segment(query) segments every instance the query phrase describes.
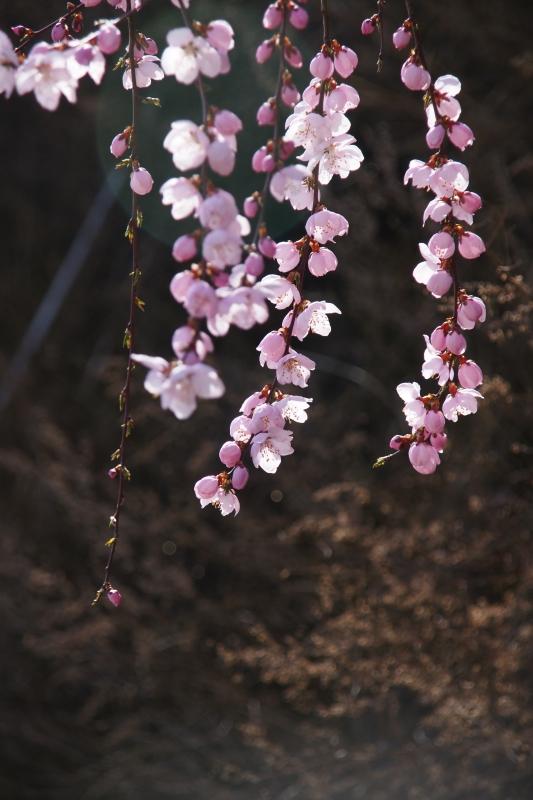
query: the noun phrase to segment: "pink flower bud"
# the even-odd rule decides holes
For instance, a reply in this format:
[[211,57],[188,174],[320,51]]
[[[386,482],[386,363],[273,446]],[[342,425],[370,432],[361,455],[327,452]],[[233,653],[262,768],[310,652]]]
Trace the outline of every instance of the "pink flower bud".
[[431,410],[427,412],[424,421],[424,428],[431,434],[438,434],[442,433],[445,427],[445,419],[444,414],[440,411],[435,411]]
[[389,443],[389,448],[396,451],[401,449],[404,445],[404,440],[403,436],[399,435],[394,435],[391,439]]
[[402,65],[401,72],[401,79],[406,87],[413,91],[425,91],[429,86],[431,82],[431,77],[428,71],[413,61],[409,59]]
[[246,273],[255,277],[259,277],[264,271],[264,262],[263,258],[260,254],[256,252],[251,252],[247,257],[244,262]]
[[466,348],[466,339],[462,334],[455,330],[454,330],[447,334],[446,339],[446,347],[449,352],[455,355],[461,355],[465,352]]
[[244,201],[243,207],[244,213],[248,218],[254,218],[257,214],[259,209],[259,205],[257,201],[253,196],[248,196]]
[[148,55],[156,55],[158,51],[158,47],[156,42],[150,37],[144,36],[143,46],[144,52]]
[[119,49],[121,42],[121,34],[119,29],[113,24],[105,24],[100,27],[97,38],[97,44],[102,53],[107,54],[115,53]]
[[298,69],[303,66],[303,58],[301,53],[299,49],[295,46],[291,44],[290,46],[285,46],[284,51],[285,59],[288,64],[294,68]]
[[445,350],[446,346],[446,335],[442,327],[440,326],[435,328],[430,337],[430,342],[434,348],[440,351]]
[[409,31],[402,25],[393,33],[392,39],[394,47],[398,50],[403,49],[409,45],[411,38],[411,32]]
[[240,462],[242,455],[241,449],[237,443],[233,441],[227,441],[220,447],[219,456],[220,460],[226,467],[231,468]]
[[290,13],[289,18],[289,22],[294,28],[298,30],[302,30],[306,28],[308,24],[309,18],[308,12],[300,6],[296,6]]
[[284,160],[291,156],[295,149],[295,143],[289,140],[282,139],[280,145],[280,157]]
[[229,23],[224,20],[215,20],[208,24],[206,37],[209,43],[215,48],[225,53],[234,47],[234,34],[233,29]]
[[459,380],[463,388],[474,389],[483,383],[483,373],[479,366],[474,361],[468,360],[460,366],[458,372]]
[[267,173],[275,171],[276,166],[276,162],[272,154],[267,154],[263,160],[263,171]]
[[469,231],[462,234],[459,240],[458,247],[460,254],[466,259],[474,259],[480,256],[486,249],[483,240],[476,234]]
[[445,270],[439,270],[432,274],[428,280],[426,285],[429,292],[438,298],[444,296],[450,289],[453,283],[453,279],[450,273]]
[[480,298],[470,296],[460,303],[458,310],[458,324],[464,329],[469,330],[474,328],[477,322],[483,322],[486,318],[486,310],[485,305]]
[[282,10],[273,4],[270,4],[266,9],[264,13],[262,23],[265,28],[269,30],[273,30],[281,25],[283,18]]
[[138,169],[133,171],[130,176],[130,187],[137,195],[145,195],[149,193],[153,186],[153,179],[150,173],[145,168],[139,167]]
[[320,51],[316,56],[314,56],[310,63],[310,71],[313,76],[323,80],[331,77],[334,71],[334,64],[331,58]]
[[217,492],[219,486],[218,477],[211,475],[202,478],[194,484],[194,490],[196,497],[200,499],[210,500]]
[[11,26],[11,29],[14,35],[20,38],[31,33],[31,29],[30,29],[23,25],[14,25],[16,26]]
[[267,150],[265,146],[263,146],[253,153],[252,160],[252,167],[255,172],[263,172],[263,163],[265,158],[267,154]]
[[429,129],[426,135],[426,140],[427,146],[431,149],[437,149],[441,146],[444,139],[445,133],[445,129],[443,125],[438,124],[433,127]]
[[128,146],[125,135],[122,133],[116,135],[112,140],[110,146],[110,150],[111,154],[117,158],[122,157],[128,148]]
[[353,73],[357,66],[358,62],[357,54],[350,48],[344,46],[334,55],[334,67],[336,72],[343,78],[348,78]]
[[234,112],[227,110],[222,110],[217,112],[214,119],[214,126],[222,135],[227,136],[236,134],[242,131],[243,125],[241,120]]
[[482,206],[482,201],[481,197],[477,194],[469,191],[465,191],[460,198],[459,203],[462,209],[468,213],[473,214],[477,212]]
[[186,262],[194,258],[197,253],[197,241],[195,237],[188,235],[181,235],[174,243],[172,250],[172,255],[175,260],[180,263]]
[[472,145],[475,138],[472,129],[464,123],[460,122],[452,122],[448,129],[448,137],[457,148],[463,151],[468,146]]
[[278,331],[271,331],[265,335],[259,344],[256,349],[261,353],[261,364],[263,365],[265,360],[276,362],[284,356],[286,349],[286,338]]
[[281,93],[281,97],[282,101],[287,107],[291,108],[298,102],[300,98],[300,94],[295,85],[291,83],[288,83],[283,85]]
[[262,64],[269,60],[272,55],[274,46],[272,40],[265,40],[257,47],[255,56],[257,63]]
[[86,7],[95,7],[100,4],[102,0],[81,0],[81,3]]
[[118,471],[115,467],[108,469],[108,477],[113,480],[117,477],[118,473]]
[[276,117],[275,109],[274,108],[269,101],[264,101],[257,111],[256,119],[258,124],[262,126],[274,124]]
[[443,452],[446,446],[447,442],[447,435],[443,433],[438,433],[436,434],[431,434],[430,439],[430,443],[435,449],[439,453]]
[[320,277],[336,269],[338,262],[337,258],[333,252],[328,248],[320,247],[318,252],[311,252],[308,262],[308,268],[310,273],[316,277]]
[[409,449],[409,459],[414,469],[421,474],[430,474],[434,473],[440,461],[438,453],[434,447],[427,443],[413,443]]
[[51,33],[51,37],[53,42],[57,43],[61,41],[66,37],[67,33],[67,29],[63,23],[57,22],[53,27]]
[[243,466],[236,466],[232,474],[232,485],[235,490],[240,490],[244,489],[248,481],[249,477],[249,472],[247,468]]
[[106,593],[106,596],[110,603],[116,607],[119,607],[122,601],[122,596],[120,592],[114,588],[110,588]]
[[376,25],[375,21],[371,18],[367,18],[362,21],[361,27],[361,31],[362,35],[367,36],[372,35],[376,29]]
[[260,252],[267,258],[274,258],[276,250],[276,244],[272,238],[268,235],[259,239],[258,246]]

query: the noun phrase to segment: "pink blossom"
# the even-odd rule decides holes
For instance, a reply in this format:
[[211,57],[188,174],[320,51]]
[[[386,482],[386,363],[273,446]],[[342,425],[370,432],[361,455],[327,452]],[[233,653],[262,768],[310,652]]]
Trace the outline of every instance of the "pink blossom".
[[464,336],[456,330],[451,330],[446,336],[446,347],[449,352],[455,355],[461,355],[465,352],[466,348],[466,340]]
[[348,231],[349,225],[345,217],[337,213],[324,209],[313,214],[308,218],[305,228],[308,235],[321,244],[324,244],[330,241],[334,241],[335,237],[345,235]]
[[303,58],[301,52],[296,46],[292,45],[285,46],[284,50],[284,54],[286,62],[295,69],[300,69],[303,65]]
[[409,167],[406,172],[404,178],[404,182],[405,186],[410,180],[415,188],[429,188],[431,176],[434,174],[434,170],[424,162],[416,159],[410,161]]
[[279,360],[276,369],[276,376],[278,381],[281,385],[288,384],[293,384],[302,387],[306,387],[311,373],[315,368],[315,362],[290,348],[287,354]]
[[337,268],[338,261],[336,256],[330,249],[323,247],[319,247],[318,251],[312,250],[308,262],[308,271],[316,277],[320,277]]
[[438,327],[434,329],[430,337],[430,342],[434,348],[438,351],[442,351],[446,349],[446,334],[442,326],[438,326]]
[[467,296],[463,299],[461,299],[458,307],[457,320],[459,325],[465,330],[469,330],[474,328],[477,322],[483,323],[486,318],[486,310],[485,305],[479,297]]
[[174,76],[178,82],[188,85],[194,82],[200,73],[208,77],[215,77],[221,70],[221,57],[213,45],[201,36],[196,36],[187,28],[179,28],[168,31],[167,38],[168,47],[162,52],[161,65],[165,74]]
[[281,92],[281,100],[287,107],[291,108],[298,102],[300,98],[300,94],[297,88],[292,82],[288,82],[283,84]]
[[281,429],[275,429],[268,432],[260,433],[254,436],[250,450],[251,457],[255,467],[263,469],[266,472],[272,474],[276,472],[281,462],[282,456],[291,455],[294,451],[291,444],[293,434],[292,431]]
[[431,77],[428,71],[418,64],[410,58],[402,65],[401,72],[401,80],[410,90],[417,91],[425,91],[429,86],[431,82]]
[[[136,61],[135,70],[136,83],[139,88],[145,88],[151,85],[152,80],[162,80],[165,74],[159,64],[159,58],[151,55],[144,55],[140,60]],[[126,69],[123,74],[123,87],[128,90],[132,88],[132,82],[131,69]]]
[[196,496],[200,499],[209,499],[218,491],[219,483],[218,478],[213,475],[205,476],[195,483],[194,489]]
[[415,382],[411,383],[402,383],[397,386],[397,393],[404,402],[403,412],[406,418],[408,425],[414,429],[422,427],[425,419],[426,411],[424,404],[420,398],[420,385]]
[[439,149],[445,137],[446,131],[443,125],[439,123],[429,129],[426,135],[426,140],[427,146],[431,149]]
[[18,59],[11,42],[8,36],[2,31],[0,31],[0,95],[4,93],[8,99],[10,97],[15,86],[15,77],[16,71],[19,66]]
[[446,447],[447,441],[447,435],[444,433],[439,433],[435,434],[431,434],[430,438],[430,442],[432,446],[436,449],[438,453],[442,453]]
[[332,76],[334,71],[334,63],[331,58],[322,52],[320,52],[314,56],[310,63],[310,71],[313,76],[319,78],[320,80],[324,80]]
[[163,141],[163,147],[172,154],[174,164],[179,171],[186,171],[200,166],[205,160],[210,142],[209,138],[204,131],[191,121],[187,120],[180,120],[172,123],[171,128]]
[[292,241],[286,241],[277,243],[274,257],[278,263],[280,272],[288,272],[298,266],[301,258],[301,252]]
[[431,445],[424,442],[412,444],[409,449],[409,459],[414,469],[421,474],[427,475],[434,473],[437,467],[440,463],[440,458],[436,449]]
[[301,299],[300,294],[296,286],[286,279],[279,275],[271,274],[262,278],[257,285],[257,289],[279,310],[286,308],[294,303],[299,303]]
[[261,126],[274,124],[276,119],[276,115],[275,108],[270,101],[265,101],[259,108],[256,117],[257,123]]
[[172,256],[177,262],[181,263],[189,261],[195,257],[197,253],[197,241],[195,237],[188,235],[182,235],[175,240],[172,250]]
[[122,157],[128,148],[128,143],[126,135],[123,133],[115,135],[111,142],[110,146],[110,150],[111,154],[118,158]]
[[411,32],[402,25],[394,32],[392,38],[394,47],[398,50],[403,49],[408,46],[411,40]]
[[214,20],[207,26],[207,40],[213,47],[222,52],[225,53],[234,48],[234,31],[230,24],[224,20]]
[[452,378],[452,369],[450,360],[444,358],[442,353],[435,350],[426,336],[426,349],[424,355],[424,360],[421,371],[424,378],[428,379],[437,378],[439,385],[443,386]]
[[107,55],[111,54],[117,51],[121,43],[121,34],[119,29],[113,23],[104,23],[99,29],[97,40],[98,46],[103,53]]
[[265,40],[257,47],[255,56],[257,63],[262,64],[269,60],[272,55],[274,48],[274,43],[270,38],[269,40]]
[[264,258],[258,253],[253,251],[245,258],[244,265],[246,270],[246,274],[256,277],[260,277],[264,271]]
[[276,244],[272,238],[269,235],[260,237],[258,244],[258,247],[262,255],[263,255],[267,258],[274,258],[276,251]]
[[302,30],[306,28],[308,24],[309,18],[307,11],[300,6],[296,5],[291,11],[289,17],[289,22],[294,28],[298,30]]
[[335,71],[343,78],[348,78],[353,73],[357,66],[358,62],[357,54],[349,47],[342,46],[334,55],[334,63]]
[[427,412],[424,421],[424,428],[431,434],[439,434],[443,432],[445,425],[445,418],[443,414],[440,410],[437,411],[431,410]]
[[243,208],[245,215],[249,218],[254,218],[257,214],[259,210],[259,204],[256,198],[252,196],[248,196],[244,201]]
[[275,368],[276,364],[283,356],[286,350],[286,339],[282,331],[271,331],[265,335],[259,344],[256,349],[260,352],[260,363],[262,367],[267,364],[269,368]]
[[461,122],[453,122],[448,128],[448,137],[457,148],[463,151],[469,146],[473,144],[475,138],[473,132],[469,126]]
[[444,415],[449,421],[457,422],[458,416],[462,416],[476,413],[479,399],[483,399],[483,397],[476,389],[464,388],[460,388],[448,394],[443,403],[442,408]]
[[[122,601],[122,595],[117,589],[113,588],[109,588],[106,593],[106,596],[110,603],[116,607],[119,607]],[[88,5],[87,0],[85,0],[85,4]]]
[[272,30],[280,26],[283,18],[283,14],[280,8],[274,4],[270,4],[266,9],[263,16],[262,22],[263,26],[267,29]]
[[153,184],[153,179],[150,173],[144,167],[140,167],[134,170],[133,170],[130,176],[130,185],[132,190],[139,195],[146,195],[152,190]]
[[54,43],[58,43],[65,39],[68,33],[68,29],[64,23],[58,22],[53,27],[51,33],[51,38]]
[[235,441],[228,441],[223,444],[220,449],[219,454],[220,461],[228,468],[232,468],[241,461],[242,453],[241,449]]
[[214,118],[214,127],[224,136],[237,134],[244,128],[241,119],[236,114],[229,110],[224,109],[217,112]]
[[[53,111],[57,109],[61,95],[65,96],[69,102],[74,103],[76,99],[77,82],[70,72],[66,53],[55,49],[41,41],[31,49],[25,61],[20,65],[15,74],[15,83],[18,94],[22,95],[34,91],[37,102],[46,110]],[[2,64],[3,81],[5,82],[6,76],[5,69],[10,67]]]
[[[331,326],[328,318],[328,314],[341,313],[340,309],[333,304],[325,301],[317,301],[313,302],[308,302],[304,309],[297,315],[293,329],[293,335],[301,341],[311,332],[323,336],[329,335],[331,331]],[[290,323],[287,317],[283,323],[286,326]],[[293,311],[288,316],[292,317]]]
[[184,299],[183,304],[190,315],[197,318],[201,318],[210,316],[215,312],[217,304],[217,299],[215,290],[206,282],[202,280],[193,281]]
[[202,198],[196,186],[187,178],[180,177],[167,180],[160,189],[163,205],[172,205],[171,214],[174,219],[179,220],[185,218],[193,213],[198,208]]
[[475,259],[484,253],[486,249],[484,242],[478,235],[467,230],[466,232],[462,233],[459,239],[458,248],[462,256],[466,259]]
[[376,24],[373,18],[367,18],[362,21],[361,27],[361,31],[362,35],[367,36],[373,34],[376,28]]
[[459,380],[463,388],[475,389],[475,388],[483,383],[483,374],[479,366],[473,360],[468,360],[459,366],[458,373]]
[[228,228],[235,220],[238,214],[238,209],[233,195],[224,190],[218,189],[201,201],[198,210],[198,217],[202,225],[206,228],[213,230],[217,228]]
[[207,156],[209,165],[213,171],[222,176],[227,176],[233,171],[235,163],[235,151],[226,140],[219,139],[210,143],[207,150]]
[[232,474],[232,485],[234,489],[239,490],[244,489],[247,484],[249,477],[249,473],[248,469],[244,466],[236,466]]

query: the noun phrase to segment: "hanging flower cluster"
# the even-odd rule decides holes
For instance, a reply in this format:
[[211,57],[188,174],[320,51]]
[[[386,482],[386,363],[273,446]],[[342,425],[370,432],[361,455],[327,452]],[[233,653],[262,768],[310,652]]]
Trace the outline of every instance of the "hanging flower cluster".
[[[126,0],[119,2],[108,0],[110,5],[125,12],[122,18],[96,21],[94,30],[81,38],[77,38],[83,27],[83,7],[97,6],[102,0],[85,0],[50,26],[52,42],[38,41],[24,57],[21,50],[37,36],[35,32],[23,25],[17,25],[12,28],[15,35],[19,37],[20,43],[15,49],[5,33],[0,30],[0,93],[9,97],[14,89],[21,95],[33,92],[38,103],[48,111],[57,110],[62,95],[71,103],[76,102],[79,80],[88,75],[96,84],[100,84],[105,73],[106,63],[105,56],[116,53],[121,45],[121,34],[118,25],[128,14],[141,8],[140,1],[133,4],[129,12]],[[139,33],[135,57],[140,87],[148,86],[152,80],[162,79],[163,75],[156,56],[157,49],[153,41]],[[124,74],[124,86],[131,89],[131,77],[127,69]]]
[[284,386],[306,387],[316,363],[297,350],[293,339],[303,341],[309,333],[327,336],[331,329],[328,315],[341,312],[336,306],[325,301],[310,302],[303,295],[306,273],[321,276],[337,267],[337,258],[327,245],[348,232],[348,222],[343,216],[327,209],[320,202],[319,185],[328,183],[335,174],[345,177],[360,166],[363,156],[349,132],[350,124],[345,112],[358,106],[358,95],[353,88],[336,80],[349,77],[357,65],[357,54],[329,37],[325,4],[322,3],[324,26],[323,47],[310,63],[312,79],[287,122],[287,137],[304,149],[299,158],[306,166],[305,175],[297,182],[289,197],[294,207],[306,207],[312,212],[307,221],[304,236],[297,241],[278,242],[275,253],[280,274],[268,275],[259,283],[275,307],[286,311],[280,327],[266,334],[258,345],[260,364],[274,371],[272,380],[245,400],[238,415],[229,426],[231,439],[221,446],[219,457],[225,469],[218,474],[204,477],[195,484],[195,492],[203,508],[211,503],[225,515],[238,512],[240,504],[237,494],[246,485],[249,475],[246,459],[267,473],[275,473],[283,457],[293,453],[291,423],[304,423],[312,399],[284,391]]
[[[393,35],[394,46],[399,50],[412,44],[410,53],[401,70],[401,79],[410,90],[424,92],[424,103],[428,127],[426,139],[428,147],[435,152],[426,161],[412,160],[403,181],[433,194],[423,214],[423,224],[430,221],[440,226],[427,243],[419,243],[421,260],[414,269],[413,276],[434,298],[442,298],[451,291],[453,295],[453,312],[428,335],[424,336],[426,347],[421,371],[424,378],[437,380],[438,389],[423,395],[417,382],[400,384],[396,389],[404,404],[403,411],[411,433],[393,436],[389,446],[396,452],[406,449],[411,465],[420,474],[432,474],[436,469],[447,442],[446,421],[458,422],[458,417],[475,413],[482,396],[478,389],[484,379],[480,367],[466,355],[467,344],[463,331],[469,330],[485,320],[486,313],[484,303],[479,297],[471,296],[461,287],[458,271],[458,255],[467,261],[477,258],[486,250],[482,239],[468,228],[482,205],[479,195],[469,190],[469,174],[467,166],[446,154],[447,141],[462,151],[473,143],[474,135],[469,126],[460,121],[461,107],[457,98],[461,88],[459,79],[452,75],[445,75],[433,80],[428,70],[416,22],[411,15]],[[378,459],[375,466],[380,466],[390,456]]]

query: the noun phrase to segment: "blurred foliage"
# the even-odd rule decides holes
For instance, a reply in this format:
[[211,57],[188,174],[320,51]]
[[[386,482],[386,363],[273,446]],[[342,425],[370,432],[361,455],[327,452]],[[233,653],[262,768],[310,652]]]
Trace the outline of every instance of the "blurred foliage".
[[[45,345],[1,422],[0,483],[4,497],[0,543],[3,632],[0,796],[10,800],[163,800],[167,798],[275,800],[530,800],[533,785],[531,675],[533,648],[531,312],[532,179],[530,3],[479,3],[417,4],[434,74],[454,72],[462,78],[464,118],[477,132],[476,146],[465,154],[473,188],[486,199],[477,229],[490,245],[488,255],[469,267],[464,281],[488,300],[490,322],[469,338],[471,351],[488,375],[481,412],[455,425],[440,473],[423,479],[398,458],[376,473],[369,466],[402,424],[395,383],[416,378],[423,349],[422,336],[439,318],[436,304],[412,281],[424,196],[401,185],[407,162],[425,153],[422,105],[399,81],[400,58],[388,48],[382,75],[375,74],[376,43],[358,35],[360,19],[373,11],[371,5],[331,1],[334,33],[357,48],[361,61],[355,80],[362,99],[353,127],[367,158],[359,173],[331,186],[329,202],[351,220],[350,236],[338,246],[340,270],[310,291],[341,305],[344,313],[327,342],[308,342],[324,359],[310,389],[315,401],[309,423],[295,431],[296,452],[274,478],[254,474],[237,520],[223,520],[212,510],[200,511],[190,489],[194,479],[212,469],[234,408],[263,381],[253,350],[260,332],[233,333],[217,345],[217,360],[229,391],[221,403],[203,404],[191,422],[179,423],[143,393],[140,371],[136,379],[136,421],[128,495],[116,579],[125,596],[122,610],[89,605],[101,577],[114,487],[104,476],[119,433],[115,401],[125,366],[120,344],[127,304],[128,249],[122,237],[126,217],[119,199]],[[127,121],[126,99],[113,72],[100,92],[84,87],[79,104],[48,115],[29,98],[14,98],[4,107],[0,138],[4,161],[2,325],[0,370],[6,366],[108,170],[107,142]],[[175,268],[167,247],[178,231],[154,196],[146,205],[146,232],[142,246],[145,300],[139,346],[143,352],[169,354],[171,333],[182,319],[166,288]],[[249,156],[264,134],[253,125],[259,97],[270,93],[269,70],[255,68],[251,55],[262,34],[257,21],[263,2],[198,2],[198,17],[227,16],[245,43],[232,76],[213,82],[212,97],[241,113],[249,126],[240,150]],[[172,118],[197,116],[195,91],[157,85],[164,109],[143,107],[142,157],[160,182],[174,173],[159,143]],[[1,28],[19,21],[42,25],[61,4],[24,1],[0,8]],[[145,30],[161,40],[176,11],[153,0],[146,12]],[[388,32],[403,20],[403,4],[393,0],[386,5]],[[237,177],[241,199],[254,184],[244,158]],[[307,54],[317,46],[319,28],[316,10],[305,38]],[[286,236],[286,208],[278,211],[274,230]]]

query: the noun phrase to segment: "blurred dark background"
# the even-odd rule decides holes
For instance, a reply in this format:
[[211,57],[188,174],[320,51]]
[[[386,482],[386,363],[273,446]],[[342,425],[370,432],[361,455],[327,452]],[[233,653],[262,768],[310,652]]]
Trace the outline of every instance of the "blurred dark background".
[[[363,40],[358,27],[374,6],[331,0],[332,32],[359,52],[361,64],[355,76],[362,106],[352,115],[354,131],[367,158],[359,172],[331,186],[327,202],[350,219],[350,235],[338,245],[340,269],[310,292],[339,304],[343,311],[327,341],[306,340],[307,351],[323,354],[309,392],[315,399],[309,422],[295,431],[296,451],[273,478],[254,473],[237,519],[222,519],[212,508],[201,512],[190,488],[198,477],[216,468],[218,448],[239,402],[264,381],[253,349],[262,331],[234,332],[217,343],[216,360],[228,389],[221,402],[204,402],[191,420],[180,424],[142,390],[142,370],[135,374],[134,415],[138,423],[128,461],[135,478],[128,491],[114,581],[125,597],[121,610],[89,604],[101,579],[115,487],[105,476],[120,430],[115,400],[125,368],[120,343],[127,312],[129,249],[122,235],[127,220],[123,187],[104,219],[73,289],[0,420],[0,576],[2,583],[0,796],[6,800],[230,800],[529,800],[533,795],[532,737],[533,573],[531,554],[532,435],[531,330],[532,99],[531,3],[416,3],[434,76],[452,71],[463,80],[463,118],[476,130],[477,142],[465,155],[473,188],[486,200],[475,229],[487,240],[488,254],[462,271],[466,286],[486,299],[490,321],[469,337],[469,350],[487,373],[480,413],[456,424],[439,474],[423,479],[399,457],[375,473],[370,465],[403,426],[397,382],[418,379],[423,339],[440,318],[438,305],[410,277],[417,260],[424,195],[401,185],[408,160],[426,154],[421,97],[405,90],[399,80],[400,57],[388,45],[382,74],[375,74],[377,40]],[[106,151],[111,136],[128,122],[128,96],[119,89],[120,74],[109,72],[100,91],[83,83],[78,104],[48,114],[29,96],[2,102],[2,283],[0,369],[4,375],[22,337],[113,164]],[[271,93],[274,68],[252,63],[264,2],[198,2],[192,3],[197,18],[226,17],[241,40],[231,76],[213,81],[212,101],[240,112],[247,124],[235,187],[240,200],[256,184],[246,164],[265,134],[253,122],[259,100]],[[170,356],[170,334],[184,319],[166,289],[175,268],[168,249],[179,231],[155,193],[146,203],[142,255],[147,312],[140,321],[139,351]],[[143,105],[141,158],[159,183],[176,173],[159,143],[173,118],[199,118],[196,93],[168,80],[148,90],[163,99],[162,111]],[[0,4],[0,28],[21,22],[38,27],[63,11],[62,2]],[[162,43],[165,30],[179,24],[176,9],[162,0],[151,0],[141,28]],[[320,37],[316,3],[311,3],[312,25],[293,39],[311,54]],[[405,18],[401,1],[386,3],[387,35]],[[286,208],[271,219],[275,235],[288,236]]]

